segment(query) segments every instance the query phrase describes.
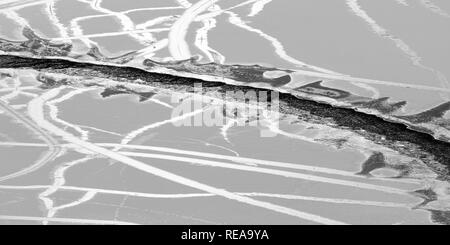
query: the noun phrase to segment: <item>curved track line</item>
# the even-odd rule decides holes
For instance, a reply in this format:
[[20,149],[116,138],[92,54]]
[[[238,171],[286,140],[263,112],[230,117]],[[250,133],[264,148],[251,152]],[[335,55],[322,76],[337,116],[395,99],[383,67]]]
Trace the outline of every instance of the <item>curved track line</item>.
[[33,100],[29,103],[28,110],[32,119],[41,127],[61,137],[65,140],[88,150],[105,156],[131,167],[153,175],[159,177],[169,180],[176,183],[223,197],[232,200],[269,210],[288,215],[302,219],[324,224],[346,224],[341,222],[316,215],[278,205],[263,201],[256,200],[248,197],[241,196],[223,189],[215,187],[195,181],[149,165],[118,153],[98,146],[92,143],[84,141],[57,127],[45,120],[43,108],[46,101],[53,98],[59,94],[61,88],[55,88],[45,93],[40,97]]
[[[179,9],[183,9],[183,7],[162,7],[158,8],[140,8],[128,10],[120,12],[118,12],[116,13],[127,14],[140,11],[157,10],[162,10]],[[116,15],[114,14],[110,14],[104,13],[106,14],[99,14],[83,16],[77,17],[72,19],[71,21],[78,22],[91,19],[98,18],[106,17]]]
[[213,29],[216,25],[216,20],[213,18],[210,18],[202,20],[203,26],[203,27],[197,30],[196,35],[195,42],[194,42],[197,48],[201,50],[207,57],[209,61],[210,62],[214,62],[220,64],[224,64],[225,60],[225,57],[217,51],[209,47],[208,40],[208,32]]
[[126,135],[121,141],[120,145],[114,149],[112,150],[117,151],[121,149],[121,145],[126,145],[139,135],[151,129],[159,127],[168,124],[173,123],[184,120],[191,117],[204,112],[205,108],[203,108],[187,113],[186,113],[177,117],[173,117],[169,119],[162,121],[153,123],[134,130]]
[[296,74],[310,76],[321,78],[337,80],[359,83],[374,84],[392,86],[398,87],[418,89],[423,90],[427,90],[441,92],[450,92],[450,89],[446,88],[435,87],[424,85],[419,85],[397,82],[387,81],[372,79],[354,77],[338,75],[328,74],[316,72],[300,70],[297,70],[293,73]]
[[[70,30],[72,31],[72,35],[75,36],[79,37],[78,39],[82,42],[88,47],[91,48],[97,46],[99,46],[97,42],[91,40],[87,37],[84,37],[87,35],[84,35],[83,30],[79,24],[77,18],[75,18],[70,21]],[[58,39],[53,39],[54,41],[58,41]]]
[[170,53],[174,59],[179,60],[185,60],[191,58],[191,54],[189,50],[188,44],[186,43],[185,38],[187,31],[190,25],[195,19],[195,17],[206,10],[220,0],[201,0],[188,8],[172,26],[169,33],[169,49]]
[[49,113],[52,120],[61,124],[65,126],[73,129],[79,133],[80,133],[81,137],[81,139],[86,140],[90,139],[89,138],[89,132],[76,125],[67,122],[63,120],[58,118],[59,109],[56,105],[60,103],[70,99],[75,96],[89,91],[95,90],[97,88],[86,88],[82,89],[77,89],[70,92],[64,95],[59,98],[52,100],[47,103],[50,109],[50,113]]
[[0,12],[7,10],[16,10],[32,6],[47,3],[54,0],[2,0],[2,1],[0,4]]
[[202,21],[202,20],[216,17],[228,11],[241,7],[254,3],[260,1],[264,1],[262,0],[248,0],[246,1],[233,6],[222,9],[217,5],[215,5],[215,10],[210,10],[210,12],[208,13],[203,14],[199,15],[195,18],[195,21]]
[[127,34],[129,35],[140,43],[144,45],[146,45],[151,42],[155,41],[155,40],[152,35],[148,32],[141,32],[147,34],[145,35],[139,35],[138,36],[139,32],[134,32],[132,31],[136,29],[136,25],[132,20],[132,19],[125,14],[121,12],[118,12],[112,11],[101,6],[103,0],[79,0],[79,1],[87,3],[89,3],[92,9],[98,11],[102,13],[109,14],[116,17],[119,21],[122,26],[122,31]]
[[[144,145],[131,145],[133,144],[122,145],[111,143],[94,143],[97,145],[105,147],[118,147],[127,149],[144,150],[148,150],[167,153],[193,156],[217,159],[225,160],[248,165],[253,166],[258,166],[258,165],[300,170],[327,174],[336,175],[361,179],[369,179],[365,176],[357,175],[353,172],[346,171],[329,168],[319,167],[298,163],[291,163],[250,158],[237,156],[223,155],[218,154],[194,151],[182,150],[173,148],[165,147],[154,146]],[[416,181],[407,180],[393,179],[375,177],[371,177],[370,179],[377,180],[392,182],[403,183],[411,183]],[[232,150],[225,148],[229,151]]]
[[[46,189],[38,195],[38,198],[42,200],[47,211],[47,218],[53,218],[57,211],[65,208],[65,205],[58,206],[54,206],[54,202],[49,196],[55,193],[64,185],[66,181],[64,176],[66,171],[71,167],[76,165],[87,161],[91,159],[90,157],[85,157],[71,162],[62,164],[54,171],[53,176],[53,184]],[[43,224],[48,224],[48,222],[44,220]]]
[[0,177],[0,182],[25,175],[34,171],[45,165],[47,163],[57,158],[62,149],[58,145],[59,143],[50,135],[33,122],[16,111],[4,102],[0,101],[0,108],[1,108],[8,113],[17,120],[23,123],[30,129],[34,132],[38,134],[47,144],[49,149],[46,154],[42,157],[36,162],[28,167],[17,172],[4,176]]
[[288,163],[275,161],[271,161],[251,158],[233,156],[210,153],[177,149],[173,148],[154,146],[129,145],[108,143],[94,143],[97,145],[108,147],[118,147],[127,149],[148,150],[169,153],[186,155],[202,157],[218,159],[247,164],[252,164],[268,166],[284,168],[302,170],[338,175],[350,177],[363,178],[367,178],[365,177],[359,176],[352,172],[345,171],[308,165],[296,163]]
[[437,5],[431,1],[429,0],[420,0],[420,3],[424,6],[429,10],[434,13],[438,15],[446,18],[450,18],[450,14],[448,13]]
[[168,45],[168,39],[164,38],[166,39],[162,39],[152,44],[147,46],[147,47],[137,51],[135,57],[135,59],[139,57],[149,58],[153,56],[156,51],[166,48]]
[[22,17],[17,13],[11,10],[7,10],[5,11],[1,11],[0,13],[4,14],[6,17],[12,20],[18,24],[22,27],[29,27],[30,25],[28,21]]
[[343,74],[323,68],[307,64],[296,59],[288,55],[285,51],[283,46],[279,40],[269,35],[258,29],[251,27],[244,22],[239,16],[232,12],[226,10],[226,13],[230,16],[229,19],[230,23],[251,32],[257,33],[257,34],[270,42],[275,49],[275,53],[282,59],[299,67],[304,68],[311,69],[322,73],[329,74],[339,75],[343,75]]
[[231,128],[236,124],[238,123],[236,119],[228,119],[226,124],[223,125],[220,130],[220,133],[225,141],[231,145],[233,145],[233,144],[230,139],[228,133]]
[[[116,32],[111,32],[92,34],[84,34],[80,33],[81,29],[75,31],[73,32],[77,32],[78,35],[66,37],[51,38],[51,40],[56,41],[70,40],[77,39],[82,39],[100,37],[118,36],[123,35],[128,35],[132,33],[142,33],[161,32],[168,31],[171,29],[167,28],[157,28],[153,29],[135,30],[120,31]],[[72,30],[74,30],[78,27],[73,27],[76,28]]]
[[60,36],[64,38],[68,37],[68,30],[60,21],[56,14],[56,11],[55,4],[57,0],[52,0],[48,2],[47,1],[45,11],[51,21],[56,27],[58,31]]
[[[407,56],[414,66],[415,66],[432,73],[440,83],[442,87],[446,89],[450,89],[450,83],[442,72],[431,67],[426,66],[422,64],[422,58],[406,43],[402,40],[392,35],[389,31],[378,24],[373,18],[369,16],[367,12],[362,9],[357,0],[346,0],[347,5],[354,14],[368,24],[374,33],[378,36],[389,40],[393,42],[396,46],[401,51]],[[446,94],[440,94],[445,99],[449,99],[450,97]]]
[[407,0],[393,0],[399,4],[406,6],[410,6],[409,5],[406,1]]
[[[257,159],[253,158],[240,157],[238,153],[222,146],[211,144],[211,145],[231,152],[237,156],[223,155],[203,152],[182,150],[173,148],[153,146],[143,145],[132,145],[130,144],[124,145],[112,143],[93,143],[96,145],[104,147],[132,149],[139,150],[147,150],[168,153],[202,157],[229,161],[243,164],[256,167],[260,165],[281,168],[292,169],[335,175],[355,178],[360,179],[381,181],[390,182],[415,184],[419,182],[413,179],[394,179],[379,177],[374,177],[368,178],[365,176],[357,175],[352,172],[328,168],[314,166],[297,163],[290,163]],[[0,146],[13,146],[36,147],[46,147],[46,144],[32,143],[6,142],[0,142]],[[62,146],[69,147],[73,147],[69,144]],[[204,142],[206,146],[210,143]]]
[[252,6],[251,11],[248,15],[249,17],[253,17],[259,14],[264,9],[265,5],[266,5],[272,1],[273,0],[257,0]]
[[184,157],[165,155],[161,154],[141,153],[133,152],[117,152],[122,155],[137,157],[168,160],[179,162],[183,162],[204,165],[208,166],[232,169],[245,171],[272,175],[305,180],[317,182],[346,186],[363,189],[374,190],[394,194],[407,195],[407,191],[395,188],[364,183],[360,182],[336,179],[332,178],[316,176],[312,175],[273,169],[249,166],[245,165],[234,164],[215,161]]
[[50,218],[42,217],[20,216],[14,216],[0,215],[0,220],[8,220],[29,221],[43,221],[52,222],[65,223],[84,224],[105,225],[137,225],[134,223],[127,222],[121,221],[100,220],[90,219],[85,219],[63,218]]
[[[300,200],[318,202],[341,204],[350,204],[368,206],[387,207],[410,208],[414,207],[416,204],[409,205],[401,203],[372,201],[348,199],[332,198],[327,198],[307,196],[286,194],[253,192],[235,192],[235,193],[243,196],[264,197],[293,200]],[[70,186],[62,186],[58,189],[85,192],[92,192],[104,194],[119,195],[134,197],[152,198],[159,199],[177,199],[192,198],[210,197],[217,196],[209,193],[193,193],[171,194],[141,193],[143,192],[123,191],[94,188]],[[38,189],[42,189],[50,187],[45,185],[19,186],[6,186],[0,185],[0,189],[32,190]]]

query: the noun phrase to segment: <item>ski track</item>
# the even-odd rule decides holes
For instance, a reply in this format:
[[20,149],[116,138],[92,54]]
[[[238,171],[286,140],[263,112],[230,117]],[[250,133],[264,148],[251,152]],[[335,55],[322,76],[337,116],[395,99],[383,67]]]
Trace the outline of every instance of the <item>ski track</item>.
[[143,33],[162,32],[169,31],[169,28],[157,28],[153,29],[137,30],[129,30],[125,31],[111,32],[92,34],[82,34],[82,32],[81,28],[80,28],[75,25],[76,26],[73,26],[74,33],[76,33],[76,35],[68,37],[64,37],[52,38],[53,41],[60,41],[78,39],[86,39],[98,37],[106,37],[115,36],[126,35],[130,35],[134,33]]
[[101,7],[102,1],[103,0],[78,0],[81,2],[88,3],[92,9],[101,13],[109,14],[116,17],[119,21],[122,26],[122,32],[129,34],[129,35],[140,43],[144,45],[154,40],[152,39],[154,38],[148,39],[147,37],[140,35],[137,34],[139,33],[132,31],[136,29],[135,24],[127,15],[119,12],[115,12],[105,8]]
[[[230,148],[220,145],[211,143],[207,141],[199,139],[193,138],[187,138],[190,140],[197,143],[198,142],[205,146],[209,147],[213,147],[221,149],[231,153],[236,156],[239,157],[239,153]],[[132,147],[127,148],[130,149],[132,149]],[[202,153],[207,153],[205,152],[199,152]],[[126,145],[129,146],[133,146],[131,145]],[[210,139],[212,138],[207,138]],[[254,165],[253,163],[252,165]]]
[[338,80],[345,81],[353,83],[358,83],[371,84],[391,86],[397,87],[410,88],[422,90],[437,91],[437,92],[448,93],[450,92],[449,88],[436,87],[425,85],[418,85],[405,82],[396,82],[380,80],[364,78],[362,78],[347,76],[328,74],[322,73],[303,70],[297,70],[293,73],[296,74],[314,77],[326,79]]
[[[79,24],[78,22],[78,18],[75,18],[71,20],[69,24],[70,25],[70,29],[72,33],[73,36],[77,36],[80,41],[84,43],[88,48],[98,47],[99,46],[97,42],[91,40],[87,37],[86,36],[88,35],[84,35],[83,30]],[[70,37],[60,37],[60,39],[64,40],[64,38],[69,38],[70,40]],[[54,41],[56,40],[54,39],[53,39]],[[57,38],[56,41],[58,40]]]
[[[182,9],[182,7],[168,7],[164,8],[143,8],[131,9],[126,11],[110,13],[99,14],[83,16],[75,17],[77,18],[72,19],[72,21],[76,23],[87,20],[98,18],[107,17],[116,15],[116,13],[125,14],[129,14],[135,12],[141,11],[156,10],[163,10],[168,9],[166,10],[175,9]],[[164,18],[162,17],[158,17],[153,20],[149,20],[149,22],[153,21],[159,18]],[[142,25],[140,24],[136,24],[137,29],[139,25]],[[166,18],[170,17],[172,16],[166,16]]]
[[258,0],[260,1],[256,1],[252,6],[251,11],[248,15],[248,17],[253,17],[259,14],[264,9],[265,5],[269,4],[272,0]]
[[[160,8],[144,8],[136,9],[120,12],[115,12],[101,7],[102,0],[78,0],[78,1],[89,4],[90,8],[104,14],[77,17],[71,20],[70,25],[74,36],[70,37],[61,37],[52,40],[66,40],[79,39],[83,41],[87,47],[99,46],[97,43],[89,39],[95,37],[104,37],[122,35],[129,35],[143,45],[148,46],[155,47],[155,43],[156,41],[151,33],[154,32],[160,32],[167,31],[169,28],[164,28],[146,29],[150,24],[136,25],[126,14],[136,11],[150,10],[167,9],[171,9],[174,7]],[[83,35],[83,31],[78,22],[94,18],[105,17],[107,16],[114,16],[119,19],[123,29],[121,31],[106,33],[100,33],[87,35]],[[163,20],[157,18],[152,24],[158,24],[167,20],[167,18]],[[157,51],[156,47],[153,51]],[[150,55],[145,57],[151,57]]]
[[[205,146],[210,146],[218,148],[229,152],[233,154],[238,157],[241,155],[236,151],[230,148],[220,145],[210,143],[206,142],[205,141]],[[243,164],[248,164],[246,163],[245,163]]]
[[450,14],[448,13],[437,5],[430,0],[420,0],[419,2],[426,8],[432,12],[442,17],[449,18],[450,18]]
[[157,51],[163,49],[167,47],[169,42],[167,38],[163,39],[162,39],[152,44],[147,46],[147,47],[137,51],[136,54],[135,58],[144,57],[144,58],[148,58],[152,57],[155,53]]
[[[122,145],[126,145],[138,136],[142,134],[151,129],[157,128],[161,126],[173,123],[184,120],[191,117],[204,112],[205,108],[202,108],[182,115],[177,117],[173,117],[170,119],[165,120],[158,122],[152,123],[150,124],[137,129],[129,133],[122,139],[120,144]],[[114,149],[114,151],[117,151],[121,149],[121,146],[119,146]]]
[[193,4],[186,0],[175,0],[180,6],[186,9],[191,7],[192,5]]
[[[354,15],[360,18],[366,23],[370,26],[371,30],[378,36],[382,38],[387,39],[393,42],[400,51],[407,56],[414,66],[430,72],[434,75],[444,89],[450,89],[450,83],[442,72],[431,67],[426,66],[422,64],[422,59],[417,52],[412,49],[407,43],[391,34],[388,30],[378,24],[373,18],[369,16],[367,12],[359,5],[358,0],[346,0],[347,5]],[[446,100],[450,99],[449,95],[445,93],[441,93],[441,97]]]
[[208,32],[216,26],[216,20],[213,18],[227,11],[250,4],[250,3],[254,3],[253,7],[256,10],[251,10],[258,12],[262,10],[264,2],[262,6],[257,4],[264,1],[262,0],[250,0],[228,8],[226,10],[222,10],[218,5],[212,5],[209,9],[210,13],[205,14],[201,15],[196,15],[198,16],[193,19],[197,22],[202,22],[204,26],[197,30],[196,38],[194,44],[206,55],[210,62],[214,62],[220,64],[224,64],[225,58],[219,51],[215,50],[208,45]]
[[[275,53],[282,59],[288,62],[301,68],[305,68],[313,70],[318,72],[311,72],[322,76],[331,76],[338,77],[343,80],[345,80],[348,78],[355,80],[359,80],[351,77],[346,75],[320,67],[310,65],[300,61],[290,56],[286,53],[282,44],[275,38],[255,28],[251,27],[244,22],[239,16],[234,13],[229,11],[224,11],[230,15],[229,22],[235,25],[248,31],[256,33],[260,36],[269,41],[275,49]],[[362,85],[357,82],[350,82],[353,84],[366,90],[373,92],[374,88],[367,86]],[[304,71],[297,71],[300,73]],[[305,73],[309,73],[306,70]],[[376,95],[376,93],[373,94]]]
[[[282,59],[288,62],[301,68],[305,68],[314,70],[322,73],[329,74],[340,75],[347,76],[340,73],[323,68],[315,66],[309,65],[294,58],[288,55],[285,51],[283,46],[280,41],[258,29],[251,27],[244,22],[238,15],[230,11],[231,9],[255,2],[256,5],[259,1],[255,0],[251,0],[232,7],[225,10],[220,9],[220,7],[216,6],[218,10],[212,11],[208,14],[201,15],[196,17],[194,21],[203,21],[219,15],[223,13],[226,13],[230,15],[229,21],[232,24],[251,32],[257,33],[257,34],[270,42],[275,49],[275,53]],[[184,52],[185,58],[190,55],[187,44],[180,44],[180,47],[173,47],[173,52],[171,51],[172,56],[176,59],[182,59],[180,53]],[[258,8],[263,8],[266,3],[262,5],[257,5],[254,11],[255,15],[260,11],[263,10]],[[183,34],[178,35],[184,37],[178,39],[181,40],[185,37],[185,33]],[[187,25],[184,29],[188,29]],[[173,39],[175,41],[175,33]]]
[[186,10],[171,27],[169,34],[169,46],[168,46],[170,53],[174,59],[179,60],[185,60],[191,58],[191,54],[189,50],[189,47],[185,40],[185,38],[188,29],[191,23],[195,20],[196,16],[200,14],[215,4],[218,0],[201,0],[191,6],[189,3],[178,1],[184,7],[190,6]]
[[248,0],[244,2],[238,4],[224,9],[220,8],[217,4],[210,8],[209,13],[202,14],[198,15],[195,19],[196,22],[201,21],[205,19],[212,18],[216,17],[228,11],[255,3],[259,1],[264,1],[262,0]]
[[122,155],[135,157],[170,160],[176,162],[183,162],[215,167],[225,168],[265,174],[305,180],[315,182],[319,182],[337,185],[352,187],[389,193],[394,194],[407,195],[407,191],[395,188],[364,183],[360,182],[336,179],[327,177],[323,177],[300,173],[266,168],[235,164],[228,163],[187,157],[171,156],[163,154],[142,153],[134,152],[118,152]]
[[[0,146],[49,147],[49,151],[34,164],[18,172],[0,178],[0,182],[27,174],[36,170],[60,155],[62,147],[88,149],[86,157],[59,165],[53,173],[53,185],[13,186],[0,185],[0,189],[45,189],[38,197],[46,205],[47,217],[9,216],[0,216],[0,220],[40,221],[44,224],[51,222],[88,224],[133,224],[128,222],[104,220],[53,218],[58,211],[90,201],[99,193],[106,194],[153,198],[177,199],[219,196],[276,212],[323,224],[345,224],[339,221],[263,201],[255,200],[250,197],[261,197],[343,204],[399,208],[413,208],[410,204],[329,198],[270,193],[248,192],[232,192],[195,181],[146,164],[130,157],[157,159],[253,172],[304,180],[378,191],[394,194],[408,195],[408,191],[391,187],[377,185],[262,167],[259,165],[288,169],[292,169],[362,179],[367,178],[350,172],[328,168],[317,167],[296,163],[288,163],[240,157],[238,153],[227,148],[222,148],[235,152],[236,156],[225,155],[183,150],[165,147],[134,145],[129,144],[133,139],[151,129],[182,120],[204,112],[205,108],[173,118],[144,126],[125,135],[93,127],[74,124],[59,119],[57,104],[70,99],[75,96],[93,89],[77,89],[55,99],[67,86],[53,89],[40,96],[32,93],[24,92],[25,88],[15,81],[14,87],[1,89],[0,92],[10,92],[0,98],[0,108],[4,111],[23,123],[42,138],[46,143],[0,142]],[[373,92],[375,97],[379,96],[375,90],[366,84],[378,84],[446,92],[450,92],[450,84],[441,72],[422,64],[422,58],[403,41],[395,37],[382,27],[363,10],[356,0],[346,0],[347,4],[354,14],[364,20],[378,36],[391,40],[410,60],[416,66],[434,73],[443,88],[368,79],[356,78],[323,68],[310,65],[293,58],[286,53],[282,44],[275,38],[249,25],[231,10],[245,5],[252,4],[248,17],[253,17],[259,14],[271,0],[249,0],[223,10],[216,3],[220,0],[201,0],[193,4],[185,0],[177,0],[179,7],[142,8],[117,12],[101,7],[102,0],[77,0],[90,5],[92,9],[103,14],[77,17],[70,22],[71,37],[68,30],[58,19],[55,7],[56,0],[38,1],[34,2],[10,0],[0,4],[0,13],[13,20],[21,26],[29,26],[28,21],[17,14],[14,10],[39,4],[45,4],[45,12],[57,29],[60,37],[51,39],[55,41],[69,41],[80,38],[88,47],[99,46],[89,38],[123,35],[128,35],[147,46],[137,52],[138,56],[151,57],[158,51],[167,47],[173,59],[180,60],[191,58],[191,53],[185,39],[189,27],[192,22],[200,22],[204,25],[196,31],[195,46],[204,53],[209,61],[224,64],[226,58],[208,45],[208,32],[216,27],[216,17],[224,13],[228,14],[230,23],[258,35],[271,43],[277,55],[284,60],[299,67],[310,69],[315,71],[297,71],[295,73],[351,82]],[[156,176],[206,192],[204,193],[176,194],[158,194],[67,186],[64,174],[71,167],[94,158],[91,154],[100,154],[118,162]],[[122,31],[84,35],[78,22],[106,16],[115,16],[122,25]],[[131,12],[162,9],[186,9],[180,18],[172,16],[158,17],[137,25],[126,15]],[[80,198],[66,204],[55,206],[51,196],[59,190],[71,190],[85,192]],[[89,131],[82,129],[87,128],[97,131],[123,137],[120,144],[110,143],[89,143]],[[450,16],[430,0],[420,0],[421,4],[434,13],[444,17]],[[44,106],[49,108],[49,115],[52,121],[73,129],[80,134],[79,138],[45,120]],[[8,105],[7,101],[23,94],[33,99],[28,105]],[[174,156],[162,154],[118,151],[124,148],[138,150],[146,150],[196,157]],[[232,144],[228,137],[228,131],[236,121],[230,121],[221,128],[220,133],[225,141]],[[167,39],[156,40],[151,33],[169,31]],[[173,20],[175,23],[169,28],[146,29]],[[33,121],[21,115],[15,108],[28,107],[28,113]],[[61,137],[69,143],[61,145],[45,131]],[[148,101],[172,109],[172,105],[153,98]],[[402,182],[398,180],[373,177],[374,180]],[[409,6],[405,0],[394,0],[399,4]],[[239,164],[217,161],[213,159],[225,160]],[[213,160],[198,159],[198,157],[208,158]]]
[[45,8],[45,12],[48,16],[50,20],[56,27],[61,37],[66,38],[69,36],[69,32],[67,28],[62,24],[56,14],[56,11],[55,4],[57,0],[52,0],[48,2],[47,1]]
[[10,87],[9,84],[2,84],[4,88],[0,90],[0,92],[10,92],[0,97],[0,101],[1,100],[6,103],[9,103],[9,100],[13,99],[20,95],[23,95],[29,97],[34,97],[37,95],[29,92],[26,92],[26,90],[34,90],[35,88],[36,87],[26,86],[22,86],[22,82],[16,77],[11,79],[13,83]]
[[[299,163],[288,163],[275,161],[271,161],[252,158],[240,157],[210,153],[177,149],[173,148],[145,145],[146,146],[136,145],[125,145],[121,144],[123,145],[118,145],[122,148],[140,150],[148,150],[176,154],[186,155],[209,158],[225,160],[235,162],[248,164],[248,163],[252,164],[283,168],[303,170],[328,174],[338,175],[350,177],[360,178],[364,178],[366,177],[359,176],[352,172],[342,171],[328,168],[318,167],[313,166]],[[117,144],[105,143],[95,143],[99,145],[106,147],[117,147]]]
[[72,124],[81,128],[85,128],[90,129],[94,131],[96,131],[109,134],[112,135],[119,136],[123,137],[123,135],[119,133],[106,130],[105,130],[98,128],[90,126],[76,124]]
[[209,46],[208,41],[208,32],[213,29],[216,25],[216,20],[213,18],[209,18],[201,21],[203,23],[203,27],[197,30],[196,35],[195,41],[194,43],[198,49],[202,51],[206,56],[208,58],[209,62],[214,62],[220,64],[224,64],[225,62],[225,57],[216,50],[215,50]]
[[[52,120],[61,124],[65,126],[73,129],[78,132],[81,136],[82,141],[83,140],[88,140],[89,138],[89,132],[85,130],[78,126],[58,118],[59,108],[58,110],[57,104],[61,103],[68,100],[72,99],[74,96],[82,94],[89,91],[95,90],[97,88],[89,88],[79,89],[80,88],[73,90],[65,95],[64,95],[59,98],[50,101],[46,104],[49,106],[50,111],[49,115]],[[65,88],[67,87],[62,87]]]
[[162,101],[155,98],[152,98],[147,101],[150,101],[156,104],[160,105],[169,109],[175,109],[173,108],[175,107],[170,104]]
[[231,128],[237,123],[237,120],[233,119],[228,119],[226,124],[221,127],[220,132],[220,133],[225,141],[231,145],[233,145],[233,144],[230,139],[228,133]]
[[[275,161],[271,161],[252,158],[242,157],[236,152],[225,147],[205,142],[205,146],[214,146],[229,151],[236,156],[224,155],[204,152],[183,150],[174,148],[154,146],[144,145],[137,145],[127,144],[127,145],[111,143],[95,143],[95,145],[108,148],[119,149],[147,150],[151,151],[162,152],[168,154],[172,154],[193,156],[198,158],[190,158],[192,161],[203,160],[197,157],[223,160],[255,167],[262,166],[267,166],[284,169],[290,169],[331,175],[335,175],[354,178],[364,180],[378,180],[387,182],[404,183],[418,183],[418,181],[412,180],[406,180],[375,177],[368,178],[364,176],[357,175],[353,172],[346,171],[322,167],[318,167],[299,163],[290,163]],[[0,146],[13,146],[36,147],[45,147],[45,144],[33,143],[5,142],[0,142]],[[61,145],[68,148],[73,148],[71,144]]]
[[[2,3],[0,3],[0,12],[7,11],[12,11],[21,9],[27,7],[43,4],[47,4],[52,2],[55,0],[2,0]],[[9,7],[8,5],[9,3]]]
[[336,72],[323,68],[307,64],[296,59],[288,55],[284,49],[284,48],[280,41],[274,37],[271,36],[258,29],[251,27],[244,22],[239,16],[232,12],[226,11],[229,16],[229,21],[230,23],[248,31],[253,32],[270,42],[275,49],[275,53],[282,59],[290,63],[299,67],[300,68],[304,68],[313,70],[317,71],[321,73],[339,75],[343,75],[343,74]]
[[143,29],[154,26],[155,25],[162,24],[167,22],[176,20],[176,17],[174,16],[160,16],[162,17],[157,17],[153,19],[147,21],[136,25],[136,29]]
[[54,160],[59,156],[62,151],[61,147],[58,146],[58,142],[50,135],[33,122],[21,114],[4,102],[0,101],[0,107],[14,118],[23,124],[37,135],[46,143],[49,148],[47,152],[34,163],[31,165],[14,173],[3,176],[0,177],[0,182],[26,175],[30,173],[35,171],[48,163]]
[[20,88],[21,82],[16,78],[11,80],[13,80],[13,85],[7,88],[10,89],[10,93],[7,94],[0,97],[0,101],[1,100],[6,103],[9,103],[9,99],[10,100],[16,97],[21,93],[21,89]]
[[[69,168],[81,163],[85,162],[91,159],[90,157],[86,157],[66,163],[65,163],[57,167],[53,174],[53,184],[47,187],[43,192],[38,195],[38,198],[43,202],[45,207],[47,210],[47,218],[53,218],[58,211],[67,208],[75,206],[87,201],[91,199],[95,196],[96,192],[92,191],[87,191],[83,197],[78,200],[64,205],[58,206],[54,206],[54,202],[49,196],[57,192],[66,182],[65,177],[65,173]],[[48,220],[44,220],[42,224],[46,225],[48,224]]]
[[[286,194],[251,192],[235,192],[236,194],[244,196],[261,197],[265,197],[292,200],[299,200],[319,202],[341,204],[348,204],[369,206],[386,207],[411,208],[415,206],[415,204],[409,204],[389,202],[384,202],[360,200],[333,198],[327,198],[307,196]],[[81,187],[69,186],[61,186],[57,189],[72,191],[78,191],[88,193],[106,194],[115,195],[120,195],[132,197],[152,198],[159,199],[180,199],[189,198],[212,197],[217,195],[206,193],[166,194],[147,193],[128,191],[111,190],[105,189]],[[47,189],[53,186],[43,185],[19,186],[12,186],[0,185],[0,189],[19,190],[30,190]]]
[[14,142],[0,142],[0,146],[16,146],[33,147],[47,147],[47,144],[37,143],[30,143]]
[[0,220],[4,220],[25,221],[31,221],[52,222],[62,223],[77,224],[81,224],[102,225],[138,225],[135,223],[133,223],[121,221],[99,220],[91,219],[86,219],[64,218],[51,218],[43,217],[21,216],[16,216],[0,215]]
[[228,8],[223,11],[218,4],[214,5],[209,8],[209,13],[201,15],[198,15],[195,19],[196,22],[203,22],[203,27],[197,30],[194,44],[204,53],[205,53],[210,62],[214,62],[220,64],[225,64],[225,57],[218,51],[210,47],[208,43],[208,32],[216,27],[217,20],[213,17],[216,17],[227,11],[253,3],[256,4],[252,6],[258,8],[253,11],[260,11],[263,9],[258,9],[262,5],[255,5],[266,0],[249,0]]
[[55,88],[30,101],[28,106],[28,110],[31,118],[41,127],[56,135],[61,137],[68,142],[112,159],[126,165],[156,176],[196,189],[249,205],[254,206],[306,220],[324,224],[345,224],[345,223],[309,213],[263,201],[256,200],[252,198],[239,195],[220,188],[218,188],[189,179],[169,172],[149,165],[129,157],[82,140],[59,128],[46,120],[44,116],[44,108],[46,101],[47,101],[55,97],[61,92],[61,88]]
[[406,0],[393,0],[396,2],[401,5],[405,6],[409,6],[409,5]]
[[4,14],[6,17],[12,20],[18,24],[19,26],[24,27],[30,27],[30,25],[28,21],[19,15],[19,14],[12,10],[2,10],[0,13]]

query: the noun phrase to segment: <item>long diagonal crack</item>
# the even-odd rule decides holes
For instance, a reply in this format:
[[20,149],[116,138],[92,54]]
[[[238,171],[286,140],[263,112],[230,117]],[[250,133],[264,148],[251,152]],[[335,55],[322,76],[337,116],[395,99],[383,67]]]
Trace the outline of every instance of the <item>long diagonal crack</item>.
[[[450,157],[448,153],[450,148],[450,143],[444,142],[436,139],[428,133],[421,131],[416,131],[400,122],[387,121],[377,116],[364,113],[348,108],[342,108],[335,106],[310,100],[300,98],[288,93],[279,92],[280,108],[280,113],[295,114],[296,111],[302,112],[307,112],[311,115],[332,120],[336,126],[350,129],[357,133],[362,134],[366,137],[372,137],[371,134],[383,136],[383,140],[381,143],[388,145],[396,150],[410,154],[415,154],[410,152],[405,152],[405,148],[395,148],[395,142],[403,142],[411,144],[417,147],[421,151],[426,152],[432,156],[435,160],[444,165],[448,166],[450,162]],[[250,87],[241,85],[229,85],[222,82],[212,81],[206,81],[194,78],[181,77],[167,74],[154,73],[131,67],[103,65],[77,62],[58,59],[42,59],[26,58],[14,56],[2,55],[0,61],[0,68],[17,68],[34,69],[39,71],[56,73],[77,76],[93,76],[102,79],[104,78],[115,81],[139,82],[142,85],[147,85],[151,86],[171,89],[175,86],[192,86],[196,84],[201,84],[209,88],[219,88],[219,91],[235,91],[237,90],[245,92],[249,91],[264,92],[270,93],[270,90],[261,88]],[[414,155],[420,159],[424,157],[422,154]]]

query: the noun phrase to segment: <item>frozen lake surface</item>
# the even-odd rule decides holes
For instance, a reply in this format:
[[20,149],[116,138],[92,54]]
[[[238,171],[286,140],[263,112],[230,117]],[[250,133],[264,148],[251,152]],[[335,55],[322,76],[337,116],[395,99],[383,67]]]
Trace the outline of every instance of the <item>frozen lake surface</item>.
[[450,224],[449,168],[450,164],[450,37],[450,4],[443,0],[383,1],[355,0],[176,0],[166,1],[128,0],[0,0],[0,224]]

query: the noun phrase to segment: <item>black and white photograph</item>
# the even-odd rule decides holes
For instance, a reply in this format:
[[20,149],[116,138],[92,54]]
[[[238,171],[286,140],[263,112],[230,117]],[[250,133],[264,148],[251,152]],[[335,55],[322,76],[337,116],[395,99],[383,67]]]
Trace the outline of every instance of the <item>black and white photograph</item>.
[[[446,0],[0,0],[0,225],[144,225],[185,227],[172,235],[182,240],[248,239],[253,240],[271,239],[270,226],[337,225],[449,225],[450,218],[450,1]],[[208,232],[199,227],[241,226],[237,229]]]

